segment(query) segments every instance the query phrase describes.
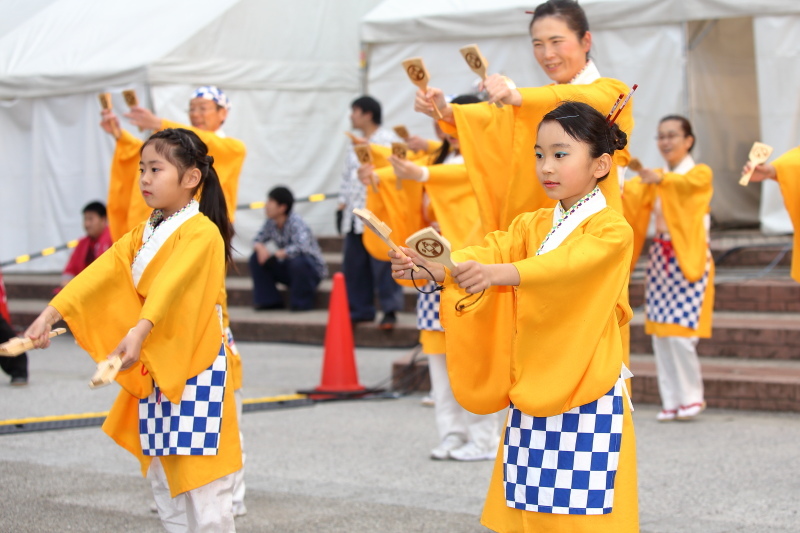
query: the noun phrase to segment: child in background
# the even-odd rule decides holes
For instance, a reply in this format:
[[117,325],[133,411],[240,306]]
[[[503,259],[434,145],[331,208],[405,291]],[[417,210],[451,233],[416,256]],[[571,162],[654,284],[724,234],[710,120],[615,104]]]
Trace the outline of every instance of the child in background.
[[[160,518],[167,531],[235,532],[232,509],[233,474],[243,466],[233,391],[230,383],[221,314],[226,263],[231,260],[230,243],[233,233],[220,183],[205,145],[191,130],[166,129],[151,136],[142,147],[139,186],[146,202],[154,210],[150,218],[125,235],[62,290],[25,332],[41,349],[49,346],[48,334],[53,324],[64,318],[78,342],[97,361],[120,355],[123,368],[116,378],[122,389],[104,424],[104,431],[141,461],[142,473],[150,479]],[[199,202],[193,198],[202,190]]]
[[[108,226],[106,207],[100,202],[95,201],[88,204],[83,208],[83,226],[87,236],[80,239],[70,258],[62,274],[62,279],[60,287],[63,287],[110,247],[112,243],[111,235]],[[56,294],[60,288],[55,290]]]
[[549,531],[633,533],[639,531],[634,430],[624,380],[631,375],[624,366],[621,327],[633,316],[625,292],[634,236],[623,216],[608,206],[597,185],[611,171],[613,151],[625,148],[627,137],[616,124],[608,125],[603,115],[586,104],[567,101],[545,115],[539,127],[535,149],[537,175],[549,198],[560,201],[554,208],[518,215],[507,231],[496,231],[487,235],[482,246],[472,246],[454,253],[455,270],[448,273],[443,266],[427,262],[411,249],[403,249],[409,260],[390,252],[395,278],[410,279],[411,261],[426,266],[444,286],[440,313],[447,335],[481,335],[481,301],[456,303],[466,296],[487,290],[482,299],[493,299],[495,288],[514,287],[514,322],[508,324],[506,334],[513,338],[513,353],[452,353],[448,344],[448,369],[456,398],[475,412],[494,412],[511,403],[504,438],[498,453],[481,523],[496,532]]

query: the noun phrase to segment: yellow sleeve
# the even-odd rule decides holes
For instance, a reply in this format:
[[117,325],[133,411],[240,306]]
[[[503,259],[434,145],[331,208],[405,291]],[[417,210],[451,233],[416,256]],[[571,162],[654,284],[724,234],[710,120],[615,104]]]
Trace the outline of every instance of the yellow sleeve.
[[234,222],[238,195],[239,179],[246,152],[245,144],[240,140],[229,137],[221,137],[212,132],[202,130],[189,126],[167,120],[162,120],[162,129],[171,128],[182,128],[191,130],[199,136],[208,147],[208,152],[214,159],[214,166],[217,172],[226,200],[230,221]]
[[[378,177],[378,188],[376,193],[371,187],[367,187],[366,208],[372,212],[392,230],[390,237],[393,242],[399,246],[404,246],[406,238],[424,226],[422,211],[422,184],[409,180],[403,180],[402,189],[397,189],[396,184],[397,180],[392,166],[388,165],[376,170]],[[381,261],[388,261],[388,245],[373,232],[367,229],[363,234],[364,246],[373,257]]]
[[[68,284],[50,303],[63,316],[79,346],[87,352],[96,363],[105,360],[132,327],[136,325],[141,307],[141,302],[133,286],[130,267],[137,243],[140,243],[144,224],[140,224],[137,228],[123,236]],[[141,373],[141,365],[137,364],[130,369],[118,374],[116,381],[131,394],[139,398],[146,397],[152,389],[152,381]]]
[[791,275],[794,280],[800,282],[800,146],[785,153],[772,163],[776,170],[777,180],[780,186],[785,205],[794,227],[793,248]]
[[[511,386],[511,355],[514,344],[516,292],[512,286],[494,286],[487,289],[477,302],[478,294],[470,296],[457,286],[448,272],[444,289],[441,294],[440,319],[445,330],[446,353],[448,373],[455,398],[468,411],[479,414],[488,414],[501,410],[508,405]],[[531,214],[520,215],[508,232],[498,231],[486,235],[480,246],[472,246],[452,253],[453,261],[457,263],[472,259],[484,264],[508,262],[525,257],[524,239],[519,238],[524,223]],[[476,302],[460,311],[456,309],[456,305]]]
[[632,230],[621,216],[617,216],[606,223],[590,225],[583,234],[575,236],[548,253],[527,258],[514,263],[520,274],[520,284],[517,291],[517,338],[513,364],[515,382],[510,394],[511,401],[524,412],[536,416],[552,416],[596,400],[609,391],[619,377],[624,355],[624,350],[620,327],[631,320],[632,311],[627,300],[628,267],[632,252]]
[[[499,109],[486,103],[479,104],[453,105],[453,110],[457,134],[469,177],[485,223],[485,231],[506,230],[511,219],[506,220],[505,207],[514,190],[510,185],[515,167],[515,112],[510,105]],[[536,189],[542,189],[534,180],[527,184],[524,193],[526,199],[536,195]],[[530,211],[541,207],[532,202]],[[535,168],[527,173],[535,178]],[[455,133],[452,127],[448,127],[449,133]],[[529,147],[532,153],[533,143]]]
[[683,175],[668,172],[663,175],[663,181],[657,185],[657,193],[661,198],[663,211],[679,266],[688,281],[695,282],[701,279],[705,271],[707,260],[708,240],[705,225],[705,217],[709,212],[713,189],[712,185],[713,175],[709,166],[700,164]]
[[625,182],[622,197],[623,209],[625,218],[632,228],[634,236],[634,245],[631,266],[631,272],[633,271],[644,246],[651,217],[656,191],[656,186],[642,183],[641,177],[637,176]]
[[108,220],[112,238],[115,242],[149,216],[150,210],[140,193],[138,184],[140,153],[143,142],[126,130],[122,130],[120,136],[117,140],[114,154],[112,158],[107,205]]
[[440,226],[442,235],[449,241],[453,250],[457,250],[467,246],[481,242],[485,234],[483,230],[482,215],[479,210],[479,204],[473,191],[465,165],[458,164],[429,165],[429,179],[423,185],[429,196],[434,213]]

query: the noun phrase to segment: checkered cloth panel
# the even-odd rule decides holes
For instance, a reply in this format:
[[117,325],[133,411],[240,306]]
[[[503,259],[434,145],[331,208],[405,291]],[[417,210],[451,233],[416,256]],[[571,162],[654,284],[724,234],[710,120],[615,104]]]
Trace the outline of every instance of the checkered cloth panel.
[[179,404],[173,404],[163,395],[157,385],[149,397],[139,400],[139,430],[143,454],[149,456],[182,455],[216,455],[218,451],[222,417],[227,368],[224,343],[217,357],[211,366],[197,376],[188,380]]
[[622,383],[619,379],[613,389],[598,400],[553,417],[536,417],[524,414],[512,405],[509,413],[504,443],[504,477],[507,505],[513,508],[529,511],[556,514],[597,515],[610,513],[613,505],[615,477],[619,461],[623,421]]
[[[418,293],[417,312],[417,326],[418,330],[435,331],[444,331],[440,323],[439,318],[440,292],[436,291],[431,293]],[[422,290],[429,291],[436,287],[435,283],[429,282]]]
[[[664,244],[657,239],[650,248],[646,275],[647,279],[645,300],[647,318],[652,322],[667,324],[675,324],[692,329],[697,329],[708,281],[711,266],[710,253],[703,276],[698,282],[689,282],[684,276],[677,262],[675,254],[668,248],[666,252]],[[663,240],[668,240],[668,236],[662,234],[657,237]]]

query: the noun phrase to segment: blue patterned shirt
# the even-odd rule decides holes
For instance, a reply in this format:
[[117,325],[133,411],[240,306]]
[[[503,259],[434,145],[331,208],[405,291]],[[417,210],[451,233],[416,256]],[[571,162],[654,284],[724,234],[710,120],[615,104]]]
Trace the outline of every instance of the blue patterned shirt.
[[305,254],[311,258],[321,279],[327,277],[328,273],[327,267],[318,243],[309,227],[297,213],[290,213],[282,228],[278,228],[275,221],[268,218],[254,239],[254,243],[262,243],[273,242],[277,248],[285,250],[289,257],[295,257],[301,254]]

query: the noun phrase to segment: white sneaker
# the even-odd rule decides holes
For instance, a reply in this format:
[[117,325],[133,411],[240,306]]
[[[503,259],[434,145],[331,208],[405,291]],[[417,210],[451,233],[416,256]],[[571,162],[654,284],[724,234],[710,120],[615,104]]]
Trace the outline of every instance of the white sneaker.
[[670,421],[675,420],[678,410],[670,410],[662,409],[657,415],[657,419],[659,422]]
[[450,458],[459,461],[478,461],[491,460],[496,457],[496,450],[485,450],[479,447],[473,442],[469,442],[459,448],[450,452]]
[[439,460],[445,460],[450,458],[452,451],[462,447],[465,441],[462,437],[456,434],[448,434],[439,445],[431,451],[430,456],[432,459]]
[[680,406],[677,412],[676,418],[679,420],[691,420],[699,414],[704,410],[706,406],[706,401],[695,403],[685,406]]
[[243,516],[247,514],[247,510],[245,504],[242,502],[238,503],[234,503],[233,502],[232,511],[234,517],[238,517]]
[[430,395],[425,395],[421,400],[421,405],[425,407],[432,407],[436,404],[435,403],[433,399]]

